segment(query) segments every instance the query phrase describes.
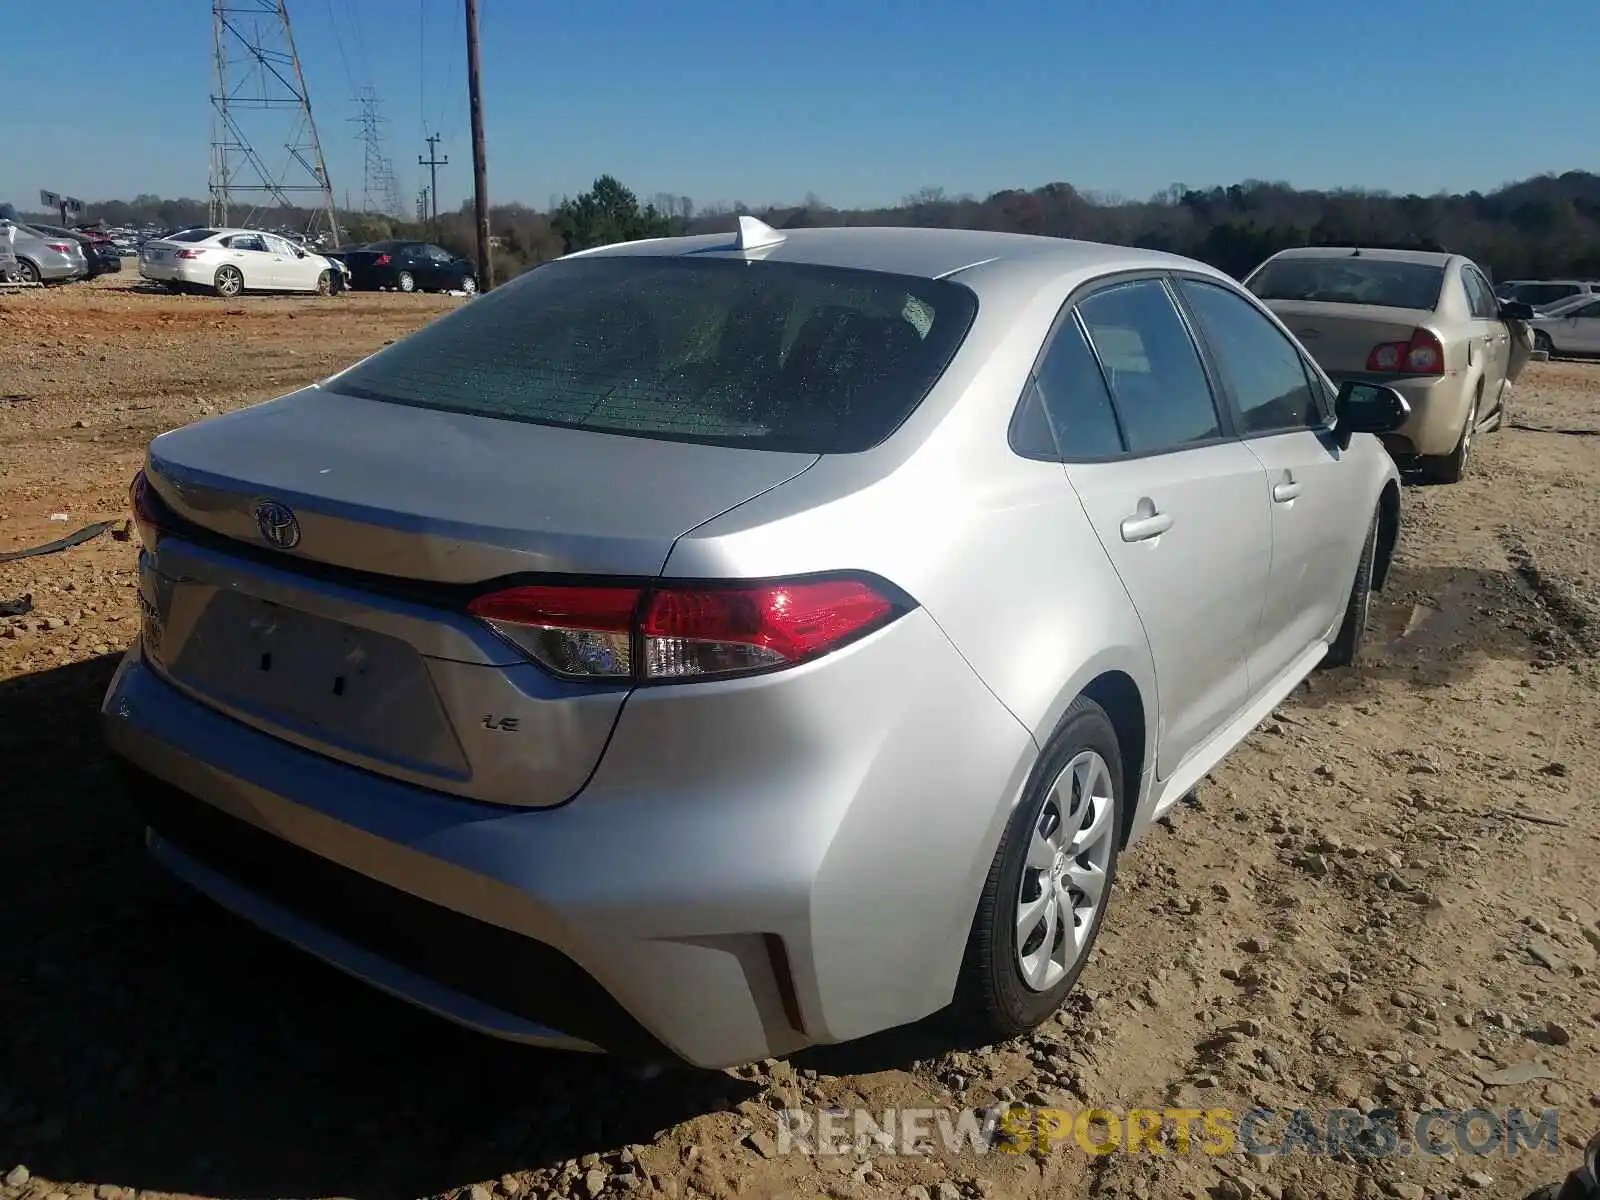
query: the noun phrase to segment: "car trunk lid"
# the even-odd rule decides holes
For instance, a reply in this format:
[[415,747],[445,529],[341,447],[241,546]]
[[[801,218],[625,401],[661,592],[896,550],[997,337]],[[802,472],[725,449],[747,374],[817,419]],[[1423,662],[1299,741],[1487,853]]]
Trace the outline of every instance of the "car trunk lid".
[[1266,304],[1284,323],[1323,369],[1333,376],[1365,373],[1370,354],[1379,344],[1408,341],[1416,329],[1428,327],[1434,313],[1425,310],[1304,301],[1268,300]]
[[349,397],[316,387],[157,437],[148,451],[146,478],[177,521],[146,565],[140,584],[147,648],[156,667],[196,698],[275,736],[335,758],[429,787],[492,802],[538,806],[564,802],[592,772],[628,691],[625,684],[574,683],[551,677],[465,612],[465,599],[510,576],[654,577],[680,535],[803,472],[818,456],[715,447],[533,425]]

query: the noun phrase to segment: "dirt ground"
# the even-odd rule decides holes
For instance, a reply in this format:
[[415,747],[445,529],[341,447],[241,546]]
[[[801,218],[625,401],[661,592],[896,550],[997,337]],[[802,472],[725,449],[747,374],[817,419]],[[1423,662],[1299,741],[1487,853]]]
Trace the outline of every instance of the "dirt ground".
[[[1563,1176],[1600,1120],[1600,817],[1592,786],[1600,760],[1600,589],[1593,546],[1600,526],[1600,366],[1555,362],[1528,368],[1512,428],[1482,437],[1476,471],[1457,487],[1409,488],[1398,562],[1364,666],[1316,676],[1124,861],[1108,926],[1069,1010],[1032,1040],[956,1049],[932,1026],[740,1072],[635,1076],[603,1060],[536,1053],[464,1032],[367,989],[224,914],[146,865],[137,825],[111,785],[94,714],[118,653],[134,634],[133,545],[108,534],[58,554],[0,564],[0,603],[31,594],[33,612],[0,621],[0,1174],[0,1200],[159,1197],[597,1197],[605,1195],[969,1198],[1519,1196]],[[0,554],[125,515],[127,484],[153,434],[324,376],[462,301],[409,295],[223,300],[141,294],[127,275],[89,285],[0,298]],[[1560,1154],[1367,1158],[1152,1152],[1092,1156],[1071,1141],[1049,1153],[812,1158],[775,1152],[776,1108],[825,1105],[871,1109],[988,1106],[1010,1100],[1063,1107],[1156,1108],[1560,1109]]]

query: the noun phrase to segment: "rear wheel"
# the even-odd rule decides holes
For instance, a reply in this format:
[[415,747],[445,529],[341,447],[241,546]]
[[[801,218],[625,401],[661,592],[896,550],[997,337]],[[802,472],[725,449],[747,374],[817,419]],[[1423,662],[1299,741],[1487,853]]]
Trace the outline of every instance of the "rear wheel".
[[477,281],[473,276],[467,275],[462,280],[459,289],[469,296],[475,295],[477,291]]
[[240,295],[244,289],[244,279],[239,269],[231,265],[224,265],[218,268],[214,278],[214,289],[217,295],[223,297],[232,297]]
[[24,283],[42,283],[42,275],[37,265],[28,259],[18,258],[18,276]]
[[994,1041],[1016,1036],[1039,1025],[1059,1007],[1083,969],[1099,931],[1114,880],[1124,798],[1120,750],[1115,729],[1103,708],[1082,696],[1073,703],[1058,734],[1051,740],[1026,796],[1013,813],[993,861],[979,901],[957,992],[960,1015]]
[[408,293],[416,291],[416,283],[414,278],[410,272],[401,271],[397,277],[397,285],[400,291]]
[[1455,448],[1451,453],[1440,456],[1423,456],[1420,465],[1424,477],[1432,483],[1448,484],[1458,482],[1467,475],[1482,395],[1481,386],[1475,394]]

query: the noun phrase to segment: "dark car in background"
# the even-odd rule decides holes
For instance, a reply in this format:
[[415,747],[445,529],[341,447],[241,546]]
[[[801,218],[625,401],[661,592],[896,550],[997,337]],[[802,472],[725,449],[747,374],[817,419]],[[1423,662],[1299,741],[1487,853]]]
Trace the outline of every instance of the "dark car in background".
[[76,241],[82,249],[87,266],[87,278],[94,278],[104,274],[122,271],[121,258],[112,240],[102,233],[55,226],[36,225],[36,229],[51,236]]
[[471,261],[461,258],[434,244],[417,241],[390,240],[329,252],[329,256],[344,262],[349,269],[352,290],[459,291],[472,295],[477,291],[476,266]]

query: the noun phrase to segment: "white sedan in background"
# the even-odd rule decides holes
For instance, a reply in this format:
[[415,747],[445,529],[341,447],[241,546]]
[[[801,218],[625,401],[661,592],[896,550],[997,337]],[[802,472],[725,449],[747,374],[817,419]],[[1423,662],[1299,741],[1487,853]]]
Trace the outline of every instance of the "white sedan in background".
[[1532,330],[1536,349],[1552,354],[1600,355],[1600,296],[1592,296],[1587,303],[1569,307],[1557,313],[1537,317],[1529,323]]
[[231,297],[246,291],[278,291],[328,294],[345,288],[345,270],[340,263],[297,246],[281,236],[256,230],[195,228],[145,243],[140,253],[140,275],[176,291],[191,287],[210,289],[220,296]]

